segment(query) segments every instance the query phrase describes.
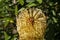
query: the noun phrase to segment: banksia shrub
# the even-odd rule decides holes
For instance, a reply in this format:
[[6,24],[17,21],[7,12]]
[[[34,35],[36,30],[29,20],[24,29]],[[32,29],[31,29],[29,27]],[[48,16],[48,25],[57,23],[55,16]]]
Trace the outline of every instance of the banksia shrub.
[[16,20],[17,24],[16,22],[17,28],[17,29],[19,36],[19,40],[43,40],[44,38],[47,25],[46,24],[46,20],[47,20],[45,15],[42,11],[41,9],[35,8],[27,8],[19,12],[19,14],[17,16]]

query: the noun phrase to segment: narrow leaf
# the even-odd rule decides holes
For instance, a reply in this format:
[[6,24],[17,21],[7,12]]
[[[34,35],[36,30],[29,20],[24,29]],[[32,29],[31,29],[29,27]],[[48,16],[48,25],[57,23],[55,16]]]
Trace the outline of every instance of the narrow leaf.
[[10,40],[8,39],[12,36],[8,36],[6,32],[4,32],[5,38],[5,40]]
[[37,0],[37,2],[41,4],[42,2],[42,0]]
[[56,16],[56,14],[54,10],[52,10],[53,15]]
[[15,6],[15,15],[19,14],[18,13],[18,8],[16,4]]
[[30,3],[25,6],[29,7],[36,6],[36,4],[34,3]]
[[26,0],[27,3],[31,2],[35,2],[35,0]]
[[24,0],[18,0],[18,2],[22,5],[24,5]]
[[54,17],[52,17],[53,21],[56,23],[57,23],[57,19]]

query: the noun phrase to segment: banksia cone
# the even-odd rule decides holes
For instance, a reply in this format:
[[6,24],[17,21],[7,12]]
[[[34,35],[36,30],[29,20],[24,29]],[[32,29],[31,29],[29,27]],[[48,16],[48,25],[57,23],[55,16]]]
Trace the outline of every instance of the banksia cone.
[[19,36],[19,40],[43,40],[44,38],[45,33],[47,25],[46,24],[46,17],[42,11],[41,9],[35,8],[30,8],[28,9],[28,8],[21,11],[20,12],[18,15],[16,21],[17,19],[17,29]]

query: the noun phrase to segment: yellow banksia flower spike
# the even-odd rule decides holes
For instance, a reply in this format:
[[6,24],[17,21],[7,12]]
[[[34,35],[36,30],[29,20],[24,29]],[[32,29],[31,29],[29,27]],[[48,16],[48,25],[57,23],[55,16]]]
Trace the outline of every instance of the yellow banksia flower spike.
[[45,15],[42,11],[41,9],[35,8],[27,8],[23,10],[19,12],[19,13],[16,19],[17,30],[19,35],[19,40],[43,40],[44,38],[47,25],[46,24],[46,20],[47,20]]

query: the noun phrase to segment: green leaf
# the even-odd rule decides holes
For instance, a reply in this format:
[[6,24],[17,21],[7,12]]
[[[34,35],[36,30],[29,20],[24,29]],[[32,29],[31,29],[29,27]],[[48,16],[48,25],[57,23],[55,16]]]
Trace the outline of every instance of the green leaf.
[[7,26],[9,22],[7,20],[4,24],[4,28],[5,27]]
[[0,0],[1,3],[2,0]]
[[31,2],[35,2],[35,0],[26,0],[27,3]]
[[10,23],[8,22],[13,23],[14,22],[12,18],[5,18],[3,19],[4,23],[4,27],[5,27]]
[[18,0],[18,2],[22,5],[24,5],[24,0]]
[[11,40],[14,40],[14,37],[12,37]]
[[23,8],[19,9],[18,14],[21,10],[22,11],[26,8],[22,7]]
[[53,21],[56,23],[57,23],[57,19],[54,17],[52,17]]
[[17,35],[15,35],[10,39],[13,40],[17,40],[17,36],[16,38]]
[[13,40],[14,40],[14,38],[10,39]]
[[42,0],[37,0],[37,2],[41,4],[42,2]]
[[34,3],[30,3],[25,6],[29,7],[36,6],[36,4]]
[[9,22],[9,18],[4,18],[5,23],[4,21],[4,27],[6,27],[7,26]]
[[5,40],[10,40],[8,39],[12,37],[10,36],[8,36],[6,32],[4,32]]
[[19,14],[18,13],[18,8],[16,4],[15,6],[15,15]]
[[53,15],[56,16],[56,14],[54,10],[52,10]]
[[47,3],[51,6],[53,6],[53,2],[51,2]]
[[0,27],[0,30],[3,30],[3,27]]

